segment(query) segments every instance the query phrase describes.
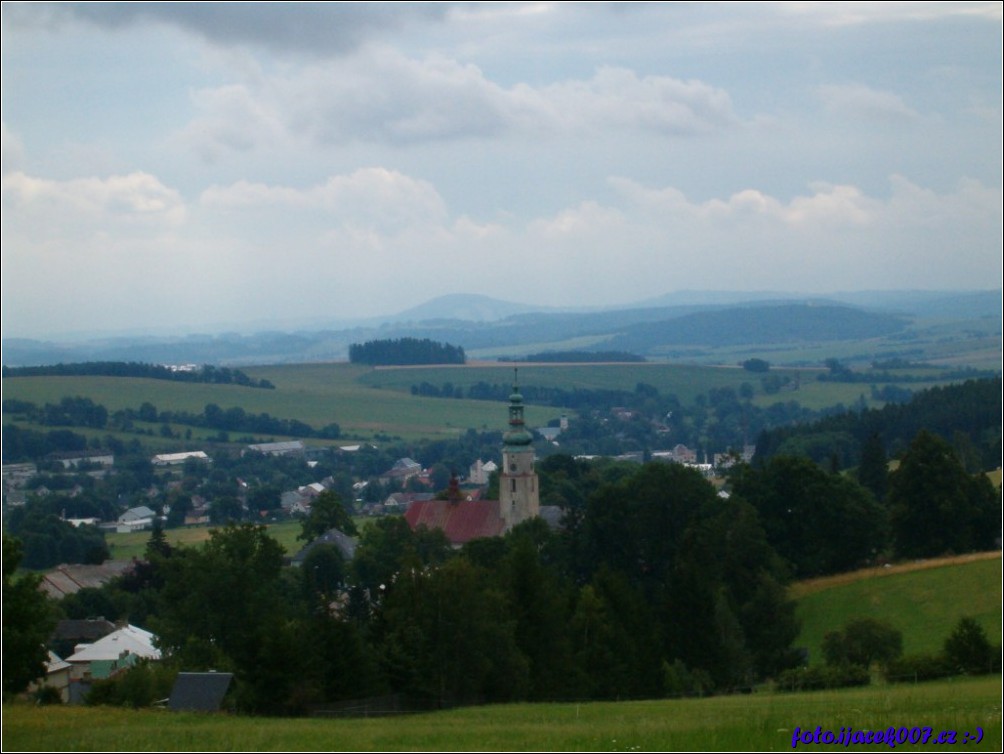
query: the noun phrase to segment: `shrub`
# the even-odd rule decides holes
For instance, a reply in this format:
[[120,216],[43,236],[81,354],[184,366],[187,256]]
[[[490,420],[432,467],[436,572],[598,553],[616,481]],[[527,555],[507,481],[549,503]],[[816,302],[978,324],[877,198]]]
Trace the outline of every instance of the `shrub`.
[[827,665],[836,666],[850,664],[869,668],[874,661],[884,666],[902,654],[902,633],[888,623],[870,618],[860,618],[848,622],[841,631],[830,631],[824,637],[822,648]]
[[177,672],[174,668],[157,663],[141,662],[127,670],[109,678],[95,681],[85,699],[87,705],[101,705],[124,706],[135,708],[147,707],[159,700],[168,698]]
[[943,654],[917,654],[901,657],[889,663],[885,671],[886,680],[890,682],[917,682],[937,679],[951,676],[956,672]]

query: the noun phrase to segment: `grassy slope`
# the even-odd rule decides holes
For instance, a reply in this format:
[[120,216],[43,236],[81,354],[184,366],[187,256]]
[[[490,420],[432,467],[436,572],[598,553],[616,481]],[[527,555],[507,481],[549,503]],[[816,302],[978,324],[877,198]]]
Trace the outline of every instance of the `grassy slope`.
[[[960,732],[984,730],[983,742],[965,744],[966,750],[1001,750],[1000,676],[988,678],[789,695],[761,694],[712,698],[609,703],[514,704],[471,708],[402,717],[346,720],[238,718],[157,711],[86,708],[45,708],[5,705],[3,709],[3,750],[206,751],[315,751],[319,750],[398,751],[416,750],[523,751],[790,750],[794,728],[840,731],[845,725],[857,730],[884,730],[891,726],[928,726]],[[895,750],[915,750],[926,747],[896,745]]]
[[803,630],[794,644],[810,648],[810,663],[822,663],[821,642],[826,631],[840,628],[853,617],[871,617],[887,621],[902,632],[905,654],[937,652],[960,618],[967,615],[976,618],[984,628],[992,643],[999,643],[1002,629],[1001,552],[904,564],[887,568],[871,569],[798,583],[792,586],[792,595],[797,601]]

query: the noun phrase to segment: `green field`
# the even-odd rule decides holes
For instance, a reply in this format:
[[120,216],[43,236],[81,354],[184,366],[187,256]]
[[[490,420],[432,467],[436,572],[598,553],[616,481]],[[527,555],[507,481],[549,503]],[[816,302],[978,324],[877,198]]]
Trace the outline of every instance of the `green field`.
[[[334,422],[341,427],[344,442],[370,439],[381,433],[410,440],[451,438],[470,428],[481,430],[503,429],[506,414],[499,402],[420,397],[411,395],[411,386],[425,381],[438,387],[447,382],[466,388],[480,381],[508,386],[514,377],[512,367],[492,362],[452,367],[407,367],[374,369],[345,363],[328,363],[253,367],[243,370],[252,378],[270,380],[276,390],[131,378],[85,377],[20,377],[3,379],[3,398],[29,401],[37,405],[59,402],[64,396],[84,396],[113,412],[150,402],[158,409],[201,413],[210,402],[224,409],[239,407],[249,414],[266,413],[276,418],[302,421],[318,429]],[[675,394],[685,405],[714,388],[738,388],[745,382],[756,390],[754,400],[760,407],[793,400],[812,410],[840,404],[853,405],[863,396],[870,407],[882,405],[870,400],[870,385],[816,381],[818,369],[778,369],[771,372],[793,378],[799,389],[764,395],[759,376],[736,367],[691,366],[656,363],[631,364],[548,365],[520,364],[519,384],[547,388],[633,391],[640,382],[653,385],[663,394]],[[541,426],[562,415],[562,408],[527,405],[526,418],[531,425]],[[158,437],[159,426],[136,423],[153,434],[143,437],[154,448],[178,447],[179,442]],[[198,441],[216,432],[192,429],[192,441]],[[910,389],[919,390],[937,383],[933,375],[931,382],[909,384]],[[85,434],[101,436],[108,432],[76,430]],[[183,434],[188,428],[178,425],[174,432]]]
[[[110,552],[110,560],[130,560],[134,557],[142,559],[151,534],[149,530],[123,533],[107,533],[104,537]],[[267,524],[268,534],[283,546],[287,555],[293,555],[301,549],[304,543],[296,539],[301,531],[301,522],[293,520]],[[166,530],[165,535],[169,544],[176,545],[194,546],[209,540],[213,526],[188,526]]]
[[903,633],[904,654],[937,653],[960,618],[966,616],[975,618],[984,628],[992,644],[1000,643],[1002,628],[1002,569],[1001,552],[924,563],[920,562],[886,568],[872,569],[794,584],[791,593],[798,603],[797,614],[802,622],[802,630],[794,645],[809,648],[811,664],[822,664],[821,644],[826,631],[842,628],[847,621],[859,617],[875,618],[886,621]]
[[[709,698],[608,703],[566,703],[498,705],[386,718],[352,719],[268,719],[103,708],[3,706],[3,749],[26,751],[567,751],[791,750],[795,728],[838,732],[849,726],[858,732],[930,726],[934,731],[954,730],[962,747],[964,734],[983,730],[982,741],[963,744],[966,750],[1001,751],[1001,677],[786,695],[770,693]],[[833,746],[798,745],[797,749],[833,750]],[[931,749],[921,745],[896,745],[895,750]],[[870,744],[867,749],[892,750],[884,744]]]

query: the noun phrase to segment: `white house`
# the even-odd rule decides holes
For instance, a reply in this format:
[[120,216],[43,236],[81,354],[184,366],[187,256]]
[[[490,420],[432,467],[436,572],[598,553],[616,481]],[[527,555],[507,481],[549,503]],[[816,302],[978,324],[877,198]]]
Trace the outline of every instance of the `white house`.
[[472,484],[481,485],[488,485],[490,474],[498,469],[497,464],[491,460],[484,464],[479,458],[469,467],[468,479]]
[[146,506],[139,506],[134,508],[129,509],[118,518],[116,529],[118,533],[125,533],[147,529],[152,527],[156,514],[153,510]]
[[78,645],[75,652],[65,660],[71,665],[70,676],[71,682],[107,678],[133,665],[141,659],[160,661],[161,653],[154,644],[156,637],[150,632],[134,626],[127,625],[90,644]]

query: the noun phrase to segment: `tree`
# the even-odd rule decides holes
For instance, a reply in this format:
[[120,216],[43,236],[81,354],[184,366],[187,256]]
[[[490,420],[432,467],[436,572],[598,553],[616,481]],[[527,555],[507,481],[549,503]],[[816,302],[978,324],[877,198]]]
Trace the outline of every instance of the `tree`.
[[802,578],[853,569],[871,558],[887,543],[887,514],[870,493],[856,482],[842,475],[828,473],[806,457],[775,456],[762,468],[743,467],[734,476],[733,488],[736,495],[749,502],[757,509],[769,543],[793,566],[795,576]]
[[517,648],[514,635],[515,622],[502,595],[489,587],[487,574],[463,558],[456,558],[434,569],[410,569],[399,574],[394,587],[388,595],[382,611],[385,662],[394,686],[419,704],[441,707],[461,703],[503,701],[524,698],[528,681],[527,661]]
[[268,535],[264,526],[245,524],[212,530],[209,541],[199,548],[178,547],[161,565],[164,585],[160,593],[160,606],[152,628],[159,637],[162,649],[176,658],[183,667],[194,670],[232,670],[238,682],[238,705],[252,712],[289,712],[294,687],[299,681],[307,657],[302,651],[302,638],[289,619],[288,592],[280,581],[284,553],[282,546]]
[[862,445],[858,470],[858,480],[864,487],[872,492],[877,501],[881,501],[885,499],[888,488],[888,462],[884,446],[880,436],[876,433],[872,433]]
[[897,554],[903,557],[928,557],[950,552],[959,553],[992,548],[996,537],[1000,536],[1001,498],[984,475],[969,476],[949,444],[933,433],[922,431],[917,434],[890,480],[888,499]]
[[358,534],[357,528],[337,493],[331,490],[325,490],[316,497],[311,504],[311,509],[309,515],[303,519],[301,532],[297,538],[308,542],[322,535],[334,527],[351,536]]
[[824,637],[822,648],[826,663],[831,666],[856,665],[867,668],[874,662],[885,666],[902,655],[902,633],[886,622],[870,618],[860,618],[848,622],[841,631],[829,631]]
[[982,627],[972,617],[963,617],[958,623],[952,633],[944,642],[944,653],[950,664],[959,671],[969,674],[985,674],[993,671],[995,656],[999,663],[999,652],[995,653],[990,644]]
[[47,651],[45,646],[55,622],[48,598],[39,590],[40,576],[33,574],[15,576],[22,557],[21,542],[4,533],[3,537],[2,656],[3,695],[20,693],[34,680],[44,675]]

